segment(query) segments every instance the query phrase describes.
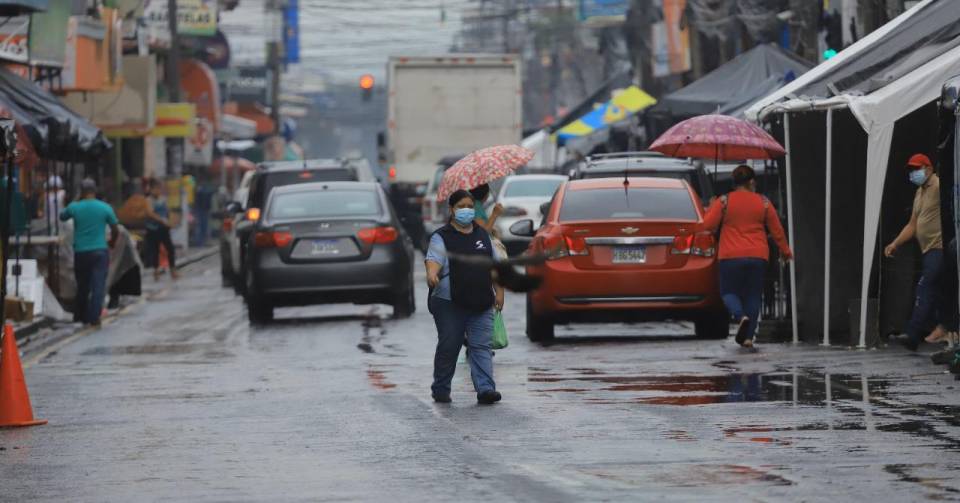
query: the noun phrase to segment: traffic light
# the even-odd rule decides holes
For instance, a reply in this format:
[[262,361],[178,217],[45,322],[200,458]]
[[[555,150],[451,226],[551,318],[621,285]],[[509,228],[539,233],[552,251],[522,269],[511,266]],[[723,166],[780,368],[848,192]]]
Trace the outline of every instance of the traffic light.
[[366,102],[371,100],[375,83],[374,77],[370,74],[366,74],[360,77],[359,84],[362,94],[362,100]]

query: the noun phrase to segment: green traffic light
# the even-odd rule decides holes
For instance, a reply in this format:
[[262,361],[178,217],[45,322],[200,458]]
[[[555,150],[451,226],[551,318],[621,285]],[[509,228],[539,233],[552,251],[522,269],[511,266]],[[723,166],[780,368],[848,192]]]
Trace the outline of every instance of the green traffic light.
[[826,49],[828,50],[824,51],[823,56],[825,60],[828,60],[836,56],[838,53],[836,50],[832,49]]

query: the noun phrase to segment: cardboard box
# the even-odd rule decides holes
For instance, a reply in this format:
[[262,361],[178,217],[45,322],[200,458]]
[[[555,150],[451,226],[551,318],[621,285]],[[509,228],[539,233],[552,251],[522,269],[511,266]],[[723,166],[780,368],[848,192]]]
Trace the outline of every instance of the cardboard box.
[[16,322],[27,321],[32,321],[34,316],[34,309],[33,302],[25,300],[21,298],[13,297],[8,296],[5,300],[4,309],[5,319]]

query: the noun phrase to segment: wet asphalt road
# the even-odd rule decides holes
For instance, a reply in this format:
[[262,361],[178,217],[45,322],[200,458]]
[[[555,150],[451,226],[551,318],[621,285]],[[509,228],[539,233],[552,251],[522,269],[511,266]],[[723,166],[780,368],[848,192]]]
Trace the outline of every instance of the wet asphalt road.
[[768,345],[757,354],[741,353],[731,341],[698,342],[685,335],[693,329],[682,325],[582,326],[559,330],[560,342],[549,347],[530,344],[523,335],[523,298],[511,295],[506,312],[512,346],[495,354],[496,378],[505,401],[493,407],[476,406],[465,364],[459,365],[452,405],[434,405],[428,395],[435,333],[420,289],[418,314],[410,320],[391,321],[387,306],[333,306],[278,311],[281,320],[267,328],[249,328],[241,300],[221,286],[216,258],[192,266],[177,285],[163,284],[155,299],[26,368],[35,414],[51,421],[47,426],[0,431],[0,501],[574,501],[960,501],[960,384],[925,359],[899,350],[859,351]]

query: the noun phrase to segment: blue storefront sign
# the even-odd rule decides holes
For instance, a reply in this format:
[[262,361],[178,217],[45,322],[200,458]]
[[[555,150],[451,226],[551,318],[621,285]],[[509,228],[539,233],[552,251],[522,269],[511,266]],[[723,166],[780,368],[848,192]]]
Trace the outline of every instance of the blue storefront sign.
[[630,0],[579,0],[579,16],[581,21],[589,22],[592,21],[624,21],[630,5]]
[[285,63],[290,64],[300,62],[299,17],[298,0],[288,0],[283,12],[284,26],[284,35]]

